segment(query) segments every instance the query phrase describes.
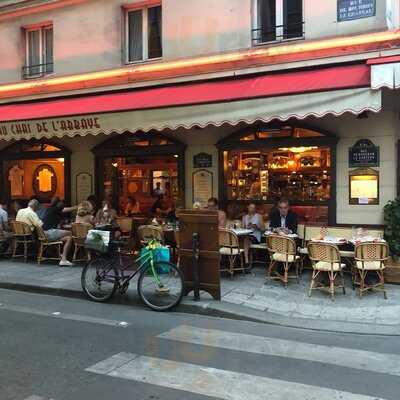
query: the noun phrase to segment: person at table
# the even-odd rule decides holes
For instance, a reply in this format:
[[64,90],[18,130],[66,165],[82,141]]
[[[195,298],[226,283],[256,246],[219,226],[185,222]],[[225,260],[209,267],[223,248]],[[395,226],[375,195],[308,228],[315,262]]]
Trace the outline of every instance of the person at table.
[[95,225],[104,226],[118,226],[116,219],[117,217],[117,213],[112,207],[109,201],[105,199],[102,203],[102,206],[98,211],[94,219]]
[[250,247],[252,243],[261,243],[262,235],[265,229],[263,219],[261,215],[257,213],[256,206],[253,202],[248,205],[248,212],[243,216],[242,221],[242,225],[244,229],[251,229],[253,232],[249,235],[245,237],[243,242],[244,248],[245,263],[248,264],[249,260]]
[[77,210],[77,214],[75,220],[76,223],[84,223],[92,225],[94,225],[93,207],[91,203],[88,201],[82,201],[78,206]]
[[227,222],[227,218],[226,213],[222,210],[219,209],[218,204],[218,200],[214,197],[212,197],[208,199],[207,205],[207,209],[209,210],[218,211],[218,227],[221,228],[226,228]]
[[67,260],[67,256],[69,251],[72,244],[72,240],[71,236],[64,236],[60,237],[61,233],[56,230],[52,231],[50,230],[46,231],[44,226],[44,222],[40,220],[36,212],[39,207],[39,202],[35,199],[29,201],[28,206],[19,210],[16,217],[16,221],[26,223],[30,228],[33,234],[37,227],[41,227],[45,232],[47,238],[51,241],[59,240],[64,243],[62,257],[59,266],[68,266],[73,264]]
[[13,235],[10,231],[10,228],[8,222],[8,216],[7,207],[5,203],[0,200],[0,238],[2,237],[4,239],[4,243],[0,243],[0,253],[6,252],[9,250],[11,243]]
[[285,198],[281,198],[277,203],[277,207],[273,209],[270,215],[270,228],[273,230],[280,230],[286,233],[297,233],[297,228],[298,224],[297,215],[290,209],[290,205],[289,200]]
[[89,195],[86,200],[90,202],[92,206],[93,210],[93,213],[95,216],[100,208],[99,205],[99,201],[98,201],[96,196],[94,195]]
[[140,212],[140,205],[135,196],[129,196],[127,202],[124,212],[125,216],[129,216],[128,217],[139,214]]
[[64,203],[57,197],[53,197],[51,201],[50,206],[47,210],[43,219],[43,225],[42,227],[49,241],[63,241],[63,247],[62,258],[59,264],[61,266],[69,266],[73,265],[67,258],[69,252],[72,245],[72,233],[68,230],[60,229],[61,222],[64,220],[65,215],[76,210],[76,207],[65,207]]
[[250,229],[254,232],[250,236],[252,240],[257,243],[261,243],[261,238],[264,231],[264,224],[262,216],[258,212],[257,214],[256,206],[253,202],[248,205],[248,212],[242,218],[242,227],[245,229]]
[[36,211],[39,207],[39,202],[35,199],[28,201],[28,207],[19,209],[16,215],[16,221],[18,222],[22,222],[28,225],[32,233],[35,231],[36,227],[42,227],[43,223],[39,218],[36,213]]

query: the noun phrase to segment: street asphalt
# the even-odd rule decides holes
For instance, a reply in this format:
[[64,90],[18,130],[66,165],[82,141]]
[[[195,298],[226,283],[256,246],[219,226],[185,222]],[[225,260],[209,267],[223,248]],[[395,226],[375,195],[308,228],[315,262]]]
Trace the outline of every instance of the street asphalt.
[[147,400],[198,399],[254,400],[259,399],[284,400],[373,400],[377,399],[398,400],[400,389],[400,349],[398,337],[321,332],[257,323],[178,313],[156,313],[139,306],[123,304],[96,304],[86,300],[4,290],[0,290],[0,400],[104,400],[119,398]]

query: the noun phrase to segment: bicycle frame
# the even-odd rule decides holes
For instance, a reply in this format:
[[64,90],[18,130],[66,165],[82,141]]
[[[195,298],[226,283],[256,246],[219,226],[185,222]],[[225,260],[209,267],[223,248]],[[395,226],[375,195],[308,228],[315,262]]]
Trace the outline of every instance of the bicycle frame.
[[[112,269],[116,265],[112,264],[110,270],[108,270],[102,278],[107,281],[112,282],[116,281],[119,288],[127,286],[130,282],[136,275],[141,273],[146,266],[150,263],[151,267],[151,272],[157,286],[162,288],[162,284],[159,278],[155,268],[154,249],[150,248],[150,251],[138,257],[134,261],[135,265],[139,265],[136,270],[132,273],[128,275],[124,275],[124,272],[128,269],[130,265],[123,267],[122,262],[116,263],[118,264],[117,268],[122,272],[122,276],[113,274],[108,276],[108,274]],[[110,256],[110,261],[111,263],[117,258],[121,261],[121,252],[118,248],[118,253],[117,257],[116,257]]]

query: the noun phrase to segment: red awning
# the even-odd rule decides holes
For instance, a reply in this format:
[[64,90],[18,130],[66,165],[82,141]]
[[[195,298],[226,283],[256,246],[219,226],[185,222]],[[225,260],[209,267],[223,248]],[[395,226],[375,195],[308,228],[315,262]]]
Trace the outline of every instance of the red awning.
[[370,87],[370,69],[368,65],[356,65],[338,66],[313,70],[309,70],[242,78],[226,79],[221,81],[187,84],[137,90],[127,92],[103,94],[34,102],[5,105],[0,106],[0,122],[40,119],[102,113],[161,108],[168,107],[227,102],[259,98],[333,90],[366,87]]

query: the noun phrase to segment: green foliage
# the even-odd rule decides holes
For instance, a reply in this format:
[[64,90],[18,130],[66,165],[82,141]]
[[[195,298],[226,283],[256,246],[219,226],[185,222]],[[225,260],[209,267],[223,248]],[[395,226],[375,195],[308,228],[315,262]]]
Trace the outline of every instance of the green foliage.
[[397,200],[390,201],[385,205],[384,209],[385,231],[385,238],[389,245],[392,255],[396,257],[400,257],[400,198],[395,199]]

